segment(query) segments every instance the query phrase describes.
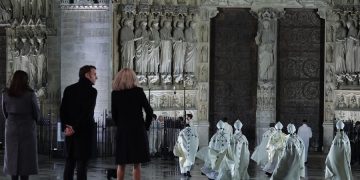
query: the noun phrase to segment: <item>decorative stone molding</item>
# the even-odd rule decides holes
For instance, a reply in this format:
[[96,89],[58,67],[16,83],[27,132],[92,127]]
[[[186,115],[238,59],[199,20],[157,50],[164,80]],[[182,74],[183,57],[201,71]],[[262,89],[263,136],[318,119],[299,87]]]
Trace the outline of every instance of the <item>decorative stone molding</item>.
[[93,2],[95,1],[85,0],[74,0],[73,4],[72,2],[71,4],[69,0],[61,0],[60,7],[61,10],[108,10],[109,8],[109,0],[99,0],[99,2],[97,3]]

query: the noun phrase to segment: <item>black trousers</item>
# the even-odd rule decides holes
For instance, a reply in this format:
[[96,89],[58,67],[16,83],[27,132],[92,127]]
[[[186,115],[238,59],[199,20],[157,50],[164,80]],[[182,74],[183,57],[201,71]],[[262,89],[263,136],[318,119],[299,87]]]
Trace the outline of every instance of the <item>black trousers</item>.
[[73,180],[75,167],[76,165],[77,173],[77,180],[87,180],[87,172],[88,160],[76,160],[72,158],[67,158],[66,160],[64,172],[64,180]]

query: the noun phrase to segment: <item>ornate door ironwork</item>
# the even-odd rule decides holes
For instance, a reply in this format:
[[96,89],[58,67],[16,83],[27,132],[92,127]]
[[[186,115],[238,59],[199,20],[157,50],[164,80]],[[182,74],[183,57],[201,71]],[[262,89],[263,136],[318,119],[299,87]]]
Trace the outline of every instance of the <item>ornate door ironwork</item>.
[[297,127],[301,126],[303,119],[307,119],[308,123],[311,127],[313,132],[313,140],[312,145],[318,147],[322,145],[323,101],[323,73],[324,29],[324,21],[317,15],[316,10],[308,9],[286,9],[285,16],[279,20],[278,51],[278,72],[277,111],[277,121],[281,121],[285,128],[289,122],[294,123]]
[[257,19],[250,14],[248,9],[219,9],[219,13],[211,22],[211,41],[210,74],[210,106],[209,113],[210,132],[209,130],[210,137],[216,130],[216,123],[221,119],[227,117],[230,124],[239,118],[244,125],[242,130],[249,140],[249,142],[254,142],[255,130],[256,91],[257,79],[257,54],[255,42],[257,23]]

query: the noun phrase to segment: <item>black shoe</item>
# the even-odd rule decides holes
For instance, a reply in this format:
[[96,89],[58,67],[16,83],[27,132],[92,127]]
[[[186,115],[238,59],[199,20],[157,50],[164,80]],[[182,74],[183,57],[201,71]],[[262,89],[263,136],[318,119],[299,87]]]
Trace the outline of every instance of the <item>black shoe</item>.
[[180,173],[184,176],[187,176],[187,173]]
[[190,173],[190,171],[187,171],[186,175],[189,177],[192,177]]
[[273,176],[272,175],[272,173],[266,172],[264,173],[269,177]]
[[202,172],[201,171],[201,175],[207,176],[206,175],[206,174]]

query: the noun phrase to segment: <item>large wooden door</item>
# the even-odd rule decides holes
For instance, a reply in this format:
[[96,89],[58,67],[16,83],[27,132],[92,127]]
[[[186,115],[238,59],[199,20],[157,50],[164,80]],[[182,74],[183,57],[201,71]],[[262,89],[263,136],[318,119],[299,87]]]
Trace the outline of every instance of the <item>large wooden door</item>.
[[318,15],[316,10],[308,9],[286,9],[285,16],[279,19],[278,54],[278,69],[277,106],[277,120],[282,122],[285,128],[289,122],[293,123],[299,128],[303,119],[307,119],[313,131],[313,145],[317,146],[322,144],[323,90],[323,72],[324,26],[324,22]]
[[210,137],[216,130],[216,123],[221,119],[227,117],[231,125],[236,119],[240,119],[244,125],[243,132],[252,143],[255,136],[256,84],[257,86],[257,53],[254,39],[257,31],[257,20],[249,13],[250,9],[219,9],[219,13],[211,22],[211,37],[210,78]]

